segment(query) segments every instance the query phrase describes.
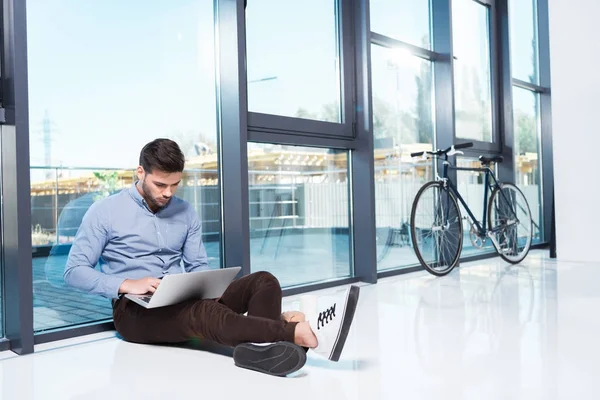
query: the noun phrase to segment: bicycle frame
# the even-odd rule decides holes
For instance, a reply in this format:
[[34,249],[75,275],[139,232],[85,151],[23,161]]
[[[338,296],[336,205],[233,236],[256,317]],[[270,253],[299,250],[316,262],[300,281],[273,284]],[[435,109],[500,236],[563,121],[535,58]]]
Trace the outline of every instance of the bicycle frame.
[[[492,192],[496,188],[500,186],[498,181],[489,167],[477,168],[473,168],[457,167],[450,164],[446,157],[443,163],[443,174],[441,179],[446,187],[453,193],[462,205],[477,228],[479,235],[485,236],[488,231],[486,227],[487,225],[488,191]],[[485,174],[483,205],[483,210],[482,223],[480,224],[452,181],[448,176],[448,170],[476,172],[484,172]]]
[[[468,167],[459,167],[449,162],[449,157],[464,153],[459,150],[472,147],[474,143],[466,142],[433,151],[421,151],[410,153],[411,157],[421,157],[421,160],[428,160],[431,156],[435,161],[433,167],[438,167],[435,179],[422,185],[413,202],[410,223],[411,238],[415,252],[422,266],[435,276],[447,275],[459,262],[465,239],[464,219],[470,218],[470,227],[466,234],[475,248],[482,248],[489,238],[497,252],[504,260],[514,264],[523,260],[530,248],[532,236],[531,227],[524,225],[524,236],[517,230],[520,219],[516,212],[519,207],[524,211],[526,220],[531,223],[531,214],[527,201],[522,191],[512,183],[502,183],[496,176],[490,163],[502,162],[502,157],[479,157],[480,166]],[[457,185],[449,176],[449,170],[484,173],[483,213],[481,220],[477,218],[459,191]],[[433,211],[432,220],[422,221],[422,216],[430,217],[430,207]],[[463,215],[457,203],[461,204],[467,215]],[[440,172],[438,161],[443,161],[443,167]],[[425,193],[433,198],[423,197]]]

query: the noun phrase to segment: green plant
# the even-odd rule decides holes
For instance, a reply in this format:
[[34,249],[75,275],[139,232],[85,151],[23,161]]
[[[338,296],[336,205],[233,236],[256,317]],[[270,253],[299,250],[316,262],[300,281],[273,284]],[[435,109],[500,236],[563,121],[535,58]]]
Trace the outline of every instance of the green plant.
[[99,191],[100,193],[94,197],[94,201],[96,201],[109,196],[113,192],[117,190],[119,186],[118,171],[112,171],[110,172],[94,172],[94,176],[98,179],[100,186]]

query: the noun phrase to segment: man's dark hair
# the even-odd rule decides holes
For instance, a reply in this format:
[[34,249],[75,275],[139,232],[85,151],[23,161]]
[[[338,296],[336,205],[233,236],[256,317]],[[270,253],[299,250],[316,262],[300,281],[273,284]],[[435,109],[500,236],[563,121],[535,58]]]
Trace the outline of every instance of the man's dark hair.
[[145,145],[141,151],[139,160],[139,164],[142,166],[146,173],[151,174],[155,169],[167,173],[182,172],[185,164],[185,157],[177,143],[169,139],[155,139],[155,140]]

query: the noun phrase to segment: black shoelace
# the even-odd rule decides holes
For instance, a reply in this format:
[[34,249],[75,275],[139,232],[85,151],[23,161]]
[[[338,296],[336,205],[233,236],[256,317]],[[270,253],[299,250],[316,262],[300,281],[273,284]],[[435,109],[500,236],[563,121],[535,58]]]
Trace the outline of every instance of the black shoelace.
[[317,329],[319,330],[323,327],[329,322],[332,321],[335,316],[336,303],[335,303],[330,307],[324,311],[319,313],[319,315],[317,323]]

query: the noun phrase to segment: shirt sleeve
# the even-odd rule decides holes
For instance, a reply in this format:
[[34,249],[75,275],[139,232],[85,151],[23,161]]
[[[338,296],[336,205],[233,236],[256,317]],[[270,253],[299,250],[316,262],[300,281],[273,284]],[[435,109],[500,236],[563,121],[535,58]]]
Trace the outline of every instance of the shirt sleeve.
[[95,269],[105,247],[108,242],[110,229],[107,212],[101,206],[101,201],[92,205],[85,214],[70,251],[64,273],[65,284],[92,294],[98,294],[108,298],[117,298],[120,286],[125,279],[120,277],[109,275]]
[[206,252],[202,238],[202,229],[200,220],[196,212],[191,208],[190,215],[190,219],[191,223],[186,240],[183,247],[183,253],[182,258],[185,271],[188,272],[210,269]]

